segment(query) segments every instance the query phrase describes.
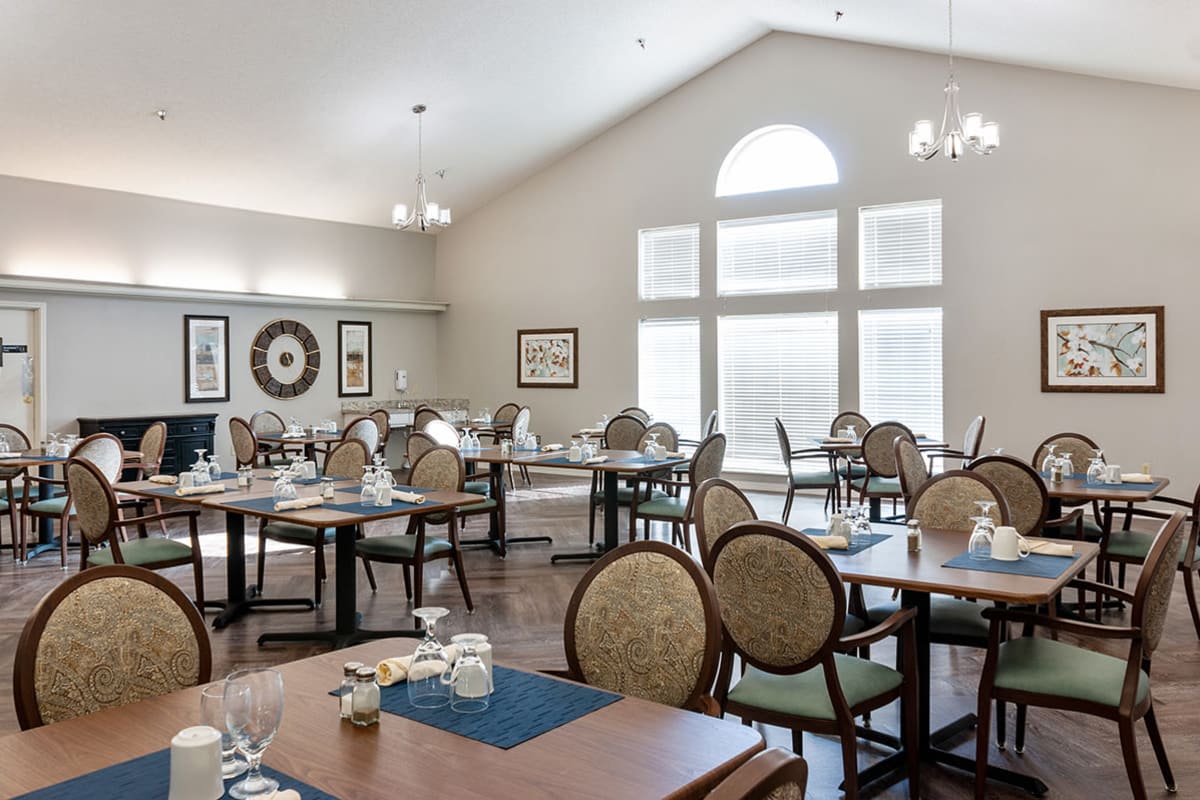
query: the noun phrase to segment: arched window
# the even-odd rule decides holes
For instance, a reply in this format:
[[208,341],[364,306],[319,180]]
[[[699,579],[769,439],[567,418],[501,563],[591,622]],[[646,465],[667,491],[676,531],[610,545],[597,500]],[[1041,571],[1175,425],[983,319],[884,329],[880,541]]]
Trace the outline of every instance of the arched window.
[[715,196],[720,197],[838,183],[837,165],[829,149],[819,137],[803,127],[787,124],[778,124],[760,128],[746,135],[727,154],[718,174]]

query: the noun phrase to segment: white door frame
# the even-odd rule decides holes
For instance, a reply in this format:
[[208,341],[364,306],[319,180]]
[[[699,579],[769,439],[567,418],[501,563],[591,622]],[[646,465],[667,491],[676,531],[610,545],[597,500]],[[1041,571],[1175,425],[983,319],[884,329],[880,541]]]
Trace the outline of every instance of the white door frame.
[[46,414],[46,379],[48,356],[46,345],[46,324],[47,306],[45,302],[0,300],[0,308],[32,311],[34,315],[34,372],[34,427],[29,436],[35,447],[45,440]]

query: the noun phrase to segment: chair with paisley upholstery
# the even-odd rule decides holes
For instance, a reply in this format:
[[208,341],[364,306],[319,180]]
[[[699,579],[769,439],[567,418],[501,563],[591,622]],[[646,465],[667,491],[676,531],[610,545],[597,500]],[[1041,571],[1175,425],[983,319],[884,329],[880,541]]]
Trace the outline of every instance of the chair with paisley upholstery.
[[[502,431],[499,438],[512,440],[515,446],[526,439],[530,423],[531,412],[528,406],[522,406],[514,413],[509,427],[506,431]],[[519,464],[518,470],[526,486],[532,487],[532,480],[527,465]],[[513,479],[512,466],[511,462],[508,466],[508,476],[509,484],[515,488],[516,484]]]
[[[835,511],[840,507],[840,482],[835,463],[835,456],[828,451],[817,448],[804,448],[793,450],[790,443],[790,438],[781,419],[776,416],[774,423],[781,456],[786,469],[787,491],[782,517],[782,523],[787,524],[795,495],[796,489],[825,489],[825,510],[832,504]],[[812,469],[796,469],[802,462],[813,462]]]
[[257,437],[250,423],[240,417],[235,416],[230,418],[229,425],[235,460],[235,468],[256,467],[260,449]]
[[[459,448],[460,440],[458,432],[452,424],[439,417],[428,421],[421,431],[438,445],[455,448]],[[478,494],[490,499],[493,495],[490,473],[485,472],[466,474],[462,491],[473,494]],[[410,456],[410,463],[415,463]]]
[[[846,613],[846,593],[838,571],[828,556],[809,538],[776,522],[754,521],[737,523],[718,539],[712,551],[712,570],[724,631],[721,665],[715,692],[722,712],[739,716],[744,723],[756,721],[792,729],[792,752],[803,755],[803,731],[840,737],[846,799],[858,797],[857,740],[854,719],[900,699],[901,738],[906,757],[910,798],[919,796],[915,610],[899,609],[880,625],[847,637],[842,629]],[[902,671],[845,653],[898,634]],[[746,668],[738,681],[731,686],[735,654]]]
[[[719,417],[717,409],[713,409],[707,417],[702,429],[701,439],[693,439],[684,437],[680,437],[678,443],[680,449],[694,450],[703,440],[717,431]],[[688,468],[687,464],[680,464],[673,467],[673,472],[676,476],[681,477],[686,474]]]
[[[157,421],[149,425],[141,438],[137,449],[141,456],[133,460],[124,460],[122,474],[127,470],[135,470],[132,480],[139,481],[144,480],[150,476],[158,474],[165,450],[167,427],[165,422]],[[146,507],[152,503],[157,514],[162,514],[162,504],[159,498],[149,499],[137,496],[123,494],[119,496],[123,508],[134,508],[138,515],[142,515]],[[166,521],[160,518],[159,524],[163,534],[167,536]]]
[[670,522],[672,531],[672,543],[679,542],[686,551],[691,551],[690,529],[694,519],[694,501],[697,488],[707,479],[719,477],[722,472],[726,449],[726,436],[722,433],[716,433],[704,440],[692,456],[686,481],[658,480],[659,485],[680,490],[686,487],[689,491],[686,498],[679,495],[660,497],[642,501],[645,494],[640,484],[649,479],[641,475],[634,475],[630,507],[630,540],[634,540],[638,519],[643,522],[643,538],[649,539],[651,521]]
[[[356,541],[356,554],[362,560],[372,592],[378,589],[371,565],[373,561],[402,565],[406,597],[414,602],[413,608],[421,608],[424,563],[439,559],[448,559],[452,562],[468,611],[474,610],[463,564],[458,535],[458,512],[434,512],[409,516],[407,533],[399,535],[371,536]],[[461,492],[464,480],[465,466],[460,451],[450,446],[438,445],[425,452],[413,466],[409,480],[414,486],[435,491]],[[448,525],[447,538],[427,536],[427,525]],[[413,572],[410,580],[409,567]]]
[[[0,467],[0,512],[6,512],[9,520],[12,552],[14,561],[21,559],[18,542],[20,537],[21,518],[19,514],[20,500],[24,488],[23,479],[27,472],[26,468]],[[31,442],[27,435],[18,428],[10,424],[0,423],[0,436],[6,440],[10,452],[23,452],[31,449]]]
[[[609,420],[605,428],[604,440],[606,449],[615,450],[637,451],[639,441],[648,428],[642,419],[633,415],[623,413]],[[595,523],[597,509],[602,509],[604,504],[604,493],[600,485],[600,474],[593,471],[589,493],[589,546],[595,542]],[[630,506],[634,484],[628,481],[625,486],[618,488],[618,506]],[[667,497],[666,492],[647,484],[642,490],[647,498]],[[630,532],[632,538],[633,533],[632,528]]]
[[[648,426],[639,438],[634,450],[643,452],[648,442],[654,441],[671,453],[679,452],[680,442],[679,434],[673,426],[665,422],[655,422]],[[646,473],[652,478],[672,478],[673,468],[666,468],[658,472]],[[594,479],[599,473],[593,473]],[[686,472],[686,465],[679,465],[685,467]]]
[[[257,437],[265,434],[276,435],[283,434],[286,430],[286,426],[282,418],[275,412],[265,409],[260,409],[252,414],[249,421],[250,427]],[[289,448],[277,443],[258,442],[259,454],[263,462],[263,466],[271,466],[281,463],[288,463],[292,455],[300,454],[301,450],[295,447]]]
[[[296,546],[314,548],[314,608],[320,608],[322,601],[322,588],[327,576],[324,551],[327,543],[335,540],[336,528],[319,528],[282,521],[268,521],[264,518],[259,527],[257,561],[257,585],[261,591],[264,586],[265,564],[268,540]],[[322,475],[330,478],[357,480],[361,479],[364,466],[370,463],[369,451],[361,440],[352,438],[339,442],[325,459]],[[356,535],[362,537],[362,528],[358,525]]]
[[889,421],[875,424],[864,433],[861,440],[862,460],[867,472],[861,477],[852,479],[851,484],[859,491],[860,503],[869,500],[892,499],[894,516],[896,512],[896,500],[902,497],[898,474],[899,470],[895,454],[895,441],[898,436],[915,442],[915,438],[908,427],[899,422]]
[[428,434],[422,431],[415,431],[409,434],[406,440],[406,460],[410,470],[412,465],[426,452],[439,444],[435,439]]
[[[831,422],[829,436],[836,436],[850,426],[854,427],[855,435],[860,439],[871,426],[866,417],[856,411],[841,411]],[[845,481],[845,491],[848,502],[852,496],[851,480],[866,477],[866,467],[861,458],[847,458],[847,463],[839,467],[839,474]]]
[[[31,533],[40,519],[53,519],[59,521],[60,560],[62,569],[67,569],[67,552],[69,533],[69,521],[75,513],[66,478],[58,479],[40,477],[27,474],[25,478],[25,491],[22,498],[22,516],[24,522],[21,533],[21,561],[25,560],[28,537],[26,533]],[[110,486],[117,481],[122,471],[123,453],[120,441],[112,434],[97,433],[80,440],[71,451],[70,458],[87,460],[98,466]],[[35,500],[42,485],[68,490],[62,494],[45,500]],[[116,514],[119,519],[123,515],[118,507]],[[142,522],[153,521],[149,518],[142,518]]]
[[[1070,432],[1052,434],[1037,446],[1031,464],[1035,470],[1041,470],[1042,464],[1049,451],[1049,445],[1055,445],[1055,456],[1070,455],[1072,467],[1075,474],[1085,473],[1091,460],[1100,449],[1096,442],[1086,435]],[[1092,517],[1083,519],[1083,535],[1088,541],[1097,542],[1102,540],[1104,533],[1101,521],[1103,517],[1099,502],[1091,502]],[[1066,507],[1088,506],[1087,501],[1076,501],[1063,499],[1060,504]]]
[[414,419],[412,429],[416,431],[423,431],[431,420],[444,420],[443,415],[439,412],[431,407],[427,406],[423,406],[414,411]]
[[804,800],[808,774],[807,764],[802,757],[775,746],[758,754],[732,772],[706,796],[704,800]]
[[511,431],[511,424],[521,407],[516,403],[508,402],[499,406],[492,415],[493,426],[489,429],[485,428],[478,433],[481,439],[488,439],[493,445],[503,439],[508,438]]
[[914,442],[899,435],[894,442],[894,449],[902,498],[905,504],[907,516],[912,497],[916,490],[928,480],[930,475],[923,455]]
[[353,440],[358,440],[366,447],[369,457],[374,455],[378,449],[381,437],[379,428],[375,420],[369,416],[360,416],[346,425],[341,438],[341,442]]
[[593,565],[576,586],[567,609],[563,635],[568,669],[559,675],[585,684],[671,706],[716,715],[719,710],[711,695],[721,643],[721,619],[712,582],[691,556],[663,542],[639,542],[611,551]]
[[203,618],[182,591],[163,576],[135,566],[111,565],[86,570],[68,578],[43,597],[27,620],[17,645],[13,671],[13,692],[19,726],[25,730],[162,695],[208,682],[211,678],[211,647]]
[[[1163,636],[1179,553],[1189,537],[1184,528],[1185,514],[1178,510],[1164,523],[1153,539],[1133,594],[1095,582],[1077,581],[1089,589],[1132,604],[1128,626],[1112,626],[1084,623],[1017,610],[990,609],[985,613],[991,624],[987,655],[979,689],[975,797],[980,800],[987,795],[988,718],[990,699],[1017,704],[1016,752],[1023,751],[1028,706],[1084,713],[1116,722],[1132,796],[1144,800],[1147,795],[1138,761],[1135,721],[1143,719],[1168,792],[1176,792],[1175,782],[1154,714],[1150,675],[1151,659]],[[1084,643],[1105,641],[1104,651],[1033,635],[1039,627],[1075,635]],[[1028,635],[1002,642],[1003,627],[1009,623],[1024,625]],[[1109,655],[1120,641],[1128,642],[1128,650],[1121,656]]]
[[652,416],[645,410],[636,406],[632,406],[621,410],[618,414],[632,416],[638,419],[644,424],[648,425]]
[[986,417],[980,415],[973,418],[964,432],[963,447],[959,450],[950,448],[924,451],[924,455],[928,458],[930,474],[934,472],[933,460],[940,457],[944,463],[948,460],[958,460],[957,468],[963,468],[974,459],[978,457],[984,433],[986,422]]

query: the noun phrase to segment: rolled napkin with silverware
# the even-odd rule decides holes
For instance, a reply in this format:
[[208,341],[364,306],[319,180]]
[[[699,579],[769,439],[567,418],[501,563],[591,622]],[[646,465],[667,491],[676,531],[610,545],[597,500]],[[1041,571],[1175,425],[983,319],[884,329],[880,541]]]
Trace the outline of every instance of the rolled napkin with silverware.
[[166,485],[174,485],[178,482],[178,478],[174,475],[160,474],[149,476],[148,480],[154,483]]
[[288,500],[275,503],[274,508],[275,511],[295,510],[319,506],[323,504],[323,498],[319,496],[301,497],[292,500]]
[[542,446],[541,451],[544,452],[552,452],[559,451],[563,449],[563,445],[559,443],[553,443]]
[[1153,483],[1154,479],[1151,475],[1143,473],[1122,473],[1120,476],[1121,482],[1126,483],[1142,483],[1146,484]]
[[846,537],[842,536],[826,535],[810,535],[809,538],[823,550],[844,550],[849,549],[849,543]]
[[1075,554],[1074,547],[1069,544],[1063,544],[1042,539],[1030,538],[1026,537],[1030,552],[1042,555],[1064,557],[1073,557]]
[[[376,666],[377,681],[380,686],[389,686],[399,682],[407,680],[412,659],[412,655],[385,659]],[[455,644],[451,644],[444,647],[448,664],[452,664],[459,656],[459,647]],[[429,675],[417,675],[416,678],[429,677]]]
[[419,493],[396,489],[392,489],[392,498],[407,503],[417,505],[423,504],[426,500],[425,496]]
[[588,459],[583,462],[585,465],[600,464],[605,462],[609,460],[608,456],[604,455],[600,455]]
[[202,486],[182,486],[176,489],[176,495],[181,496],[222,493],[227,489],[222,482],[216,484],[210,484]]

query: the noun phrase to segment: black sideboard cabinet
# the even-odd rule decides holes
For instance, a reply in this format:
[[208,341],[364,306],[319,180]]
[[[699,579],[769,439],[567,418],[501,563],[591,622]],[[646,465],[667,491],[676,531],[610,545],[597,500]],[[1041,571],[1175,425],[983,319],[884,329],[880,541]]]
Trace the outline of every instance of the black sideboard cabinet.
[[160,472],[174,475],[194,463],[196,449],[205,448],[209,454],[215,454],[215,440],[216,414],[188,414],[152,416],[95,418],[78,418],[79,432],[82,437],[102,432],[112,434],[119,439],[126,450],[136,450],[145,431],[154,422],[161,421],[167,424],[167,436]]

